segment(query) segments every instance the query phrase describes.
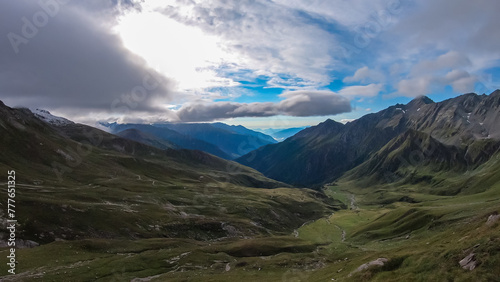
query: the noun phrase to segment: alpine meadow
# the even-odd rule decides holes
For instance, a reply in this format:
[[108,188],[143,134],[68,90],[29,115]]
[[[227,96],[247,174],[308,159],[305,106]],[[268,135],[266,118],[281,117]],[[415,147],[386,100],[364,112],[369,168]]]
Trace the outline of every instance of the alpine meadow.
[[469,1],[359,0],[242,0],[121,0],[117,1],[7,0],[0,2],[0,274],[0,281],[405,281],[500,281],[500,38],[500,2],[492,0]]

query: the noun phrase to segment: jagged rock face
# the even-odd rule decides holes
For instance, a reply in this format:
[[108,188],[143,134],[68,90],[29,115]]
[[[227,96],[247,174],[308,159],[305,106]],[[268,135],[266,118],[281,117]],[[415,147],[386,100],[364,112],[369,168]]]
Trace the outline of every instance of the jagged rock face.
[[[425,146],[437,147],[437,150],[428,156],[428,161],[440,162],[445,164],[441,169],[448,169],[455,166],[476,165],[486,161],[498,148],[500,137],[500,91],[498,90],[488,95],[479,95],[471,93],[437,103],[425,96],[416,98],[406,105],[398,104],[377,113],[367,115],[359,119],[344,125],[331,120],[326,121],[314,127],[308,128],[281,143],[262,147],[236,160],[258,170],[268,177],[296,185],[313,186],[333,181],[348,171],[370,159],[374,154],[393,141],[392,147],[377,156],[387,155],[409,138],[414,138],[414,134],[424,133],[430,143]],[[423,150],[414,146],[400,151],[406,155],[408,150]],[[378,159],[379,165],[383,165],[384,161]],[[409,131],[413,131],[413,135],[405,135]],[[400,164],[389,163],[396,166]]]
[[435,138],[443,143],[458,146],[462,146],[467,145],[476,140],[489,138],[500,139],[500,91],[496,91],[489,95],[477,95],[473,93],[464,95],[438,103],[433,103],[419,106],[408,104],[407,111],[409,124],[408,127],[431,134]]

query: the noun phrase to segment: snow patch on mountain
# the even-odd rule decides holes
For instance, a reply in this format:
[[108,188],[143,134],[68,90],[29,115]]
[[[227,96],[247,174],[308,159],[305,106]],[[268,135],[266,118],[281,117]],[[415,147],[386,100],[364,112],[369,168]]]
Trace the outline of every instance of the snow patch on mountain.
[[59,126],[73,124],[75,123],[71,121],[62,117],[55,116],[50,113],[49,111],[41,109],[31,109],[30,107],[30,111],[38,118],[43,121],[53,125]]

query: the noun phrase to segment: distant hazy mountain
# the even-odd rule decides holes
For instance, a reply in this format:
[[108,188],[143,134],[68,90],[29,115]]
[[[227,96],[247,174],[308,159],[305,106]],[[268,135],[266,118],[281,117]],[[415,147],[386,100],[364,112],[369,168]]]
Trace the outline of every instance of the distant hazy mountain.
[[179,149],[179,147],[173,143],[169,141],[155,136],[151,134],[146,133],[134,128],[132,128],[121,131],[115,135],[117,135],[124,138],[135,141],[162,149]]
[[273,137],[276,140],[280,142],[294,135],[307,127],[295,127],[297,128],[279,129],[267,129],[262,132],[268,132],[270,133],[266,133]]
[[[143,132],[142,135],[146,134],[151,137],[153,137],[157,140],[161,140],[177,147],[187,149],[200,150],[225,159],[230,159],[231,157],[220,149],[215,145],[196,138],[170,129],[166,127],[162,127],[146,124],[125,124],[109,123],[107,124],[101,123],[109,129],[111,133],[126,137],[130,135],[124,130],[134,129],[138,131],[132,140],[147,144],[151,144],[149,139],[147,138],[143,140],[140,139],[141,134],[139,132]],[[161,148],[164,146],[160,146],[157,148]]]
[[237,133],[246,135],[255,136],[270,143],[277,143],[271,135],[256,131],[252,130],[251,130],[241,125],[237,125],[237,126],[233,125],[229,125],[222,123],[218,122],[220,123],[212,123],[213,126],[230,131]]
[[[173,124],[169,123],[145,125],[146,124],[132,124],[102,123],[105,127],[109,128],[111,132],[130,139],[143,143],[156,146],[160,148],[166,147],[159,140],[171,145],[169,148],[176,148],[195,149],[204,151],[226,159],[233,159],[241,156],[262,146],[278,142],[273,139],[273,138],[262,133],[253,131],[240,126],[231,126],[220,123],[211,124],[207,123],[180,124]],[[130,129],[135,129],[135,132],[121,132]],[[143,135],[147,133],[147,137]]]
[[[498,90],[488,95],[467,94],[441,102],[435,103],[427,97],[416,98],[406,105],[398,104],[377,113],[367,115],[345,125],[331,120],[326,121],[314,127],[304,129],[292,137],[278,144],[268,145],[237,159],[241,163],[257,169],[267,176],[282,181],[297,185],[317,185],[335,180],[354,167],[363,164],[364,169],[359,169],[357,176],[373,173],[396,172],[409,163],[390,161],[419,157],[424,158],[419,164],[428,163],[440,169],[465,169],[469,166],[474,166],[486,161],[497,148],[500,137],[500,91]],[[426,148],[425,155],[413,156]],[[412,140],[416,145],[404,140]]]

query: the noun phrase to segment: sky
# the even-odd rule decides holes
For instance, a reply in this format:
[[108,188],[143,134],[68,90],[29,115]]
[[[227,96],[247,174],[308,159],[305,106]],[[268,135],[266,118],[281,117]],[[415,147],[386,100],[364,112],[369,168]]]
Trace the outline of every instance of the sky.
[[346,122],[398,103],[407,103],[416,96],[426,95],[437,102],[469,92],[489,94],[500,87],[500,16],[500,0],[427,0],[152,0],[137,1],[101,0],[78,1],[74,0],[5,0],[0,2],[0,98],[6,105],[45,109],[71,120],[92,125],[99,121],[144,123],[161,122],[208,122],[219,121],[231,124],[241,124],[250,128],[285,128],[317,124],[329,118]]

